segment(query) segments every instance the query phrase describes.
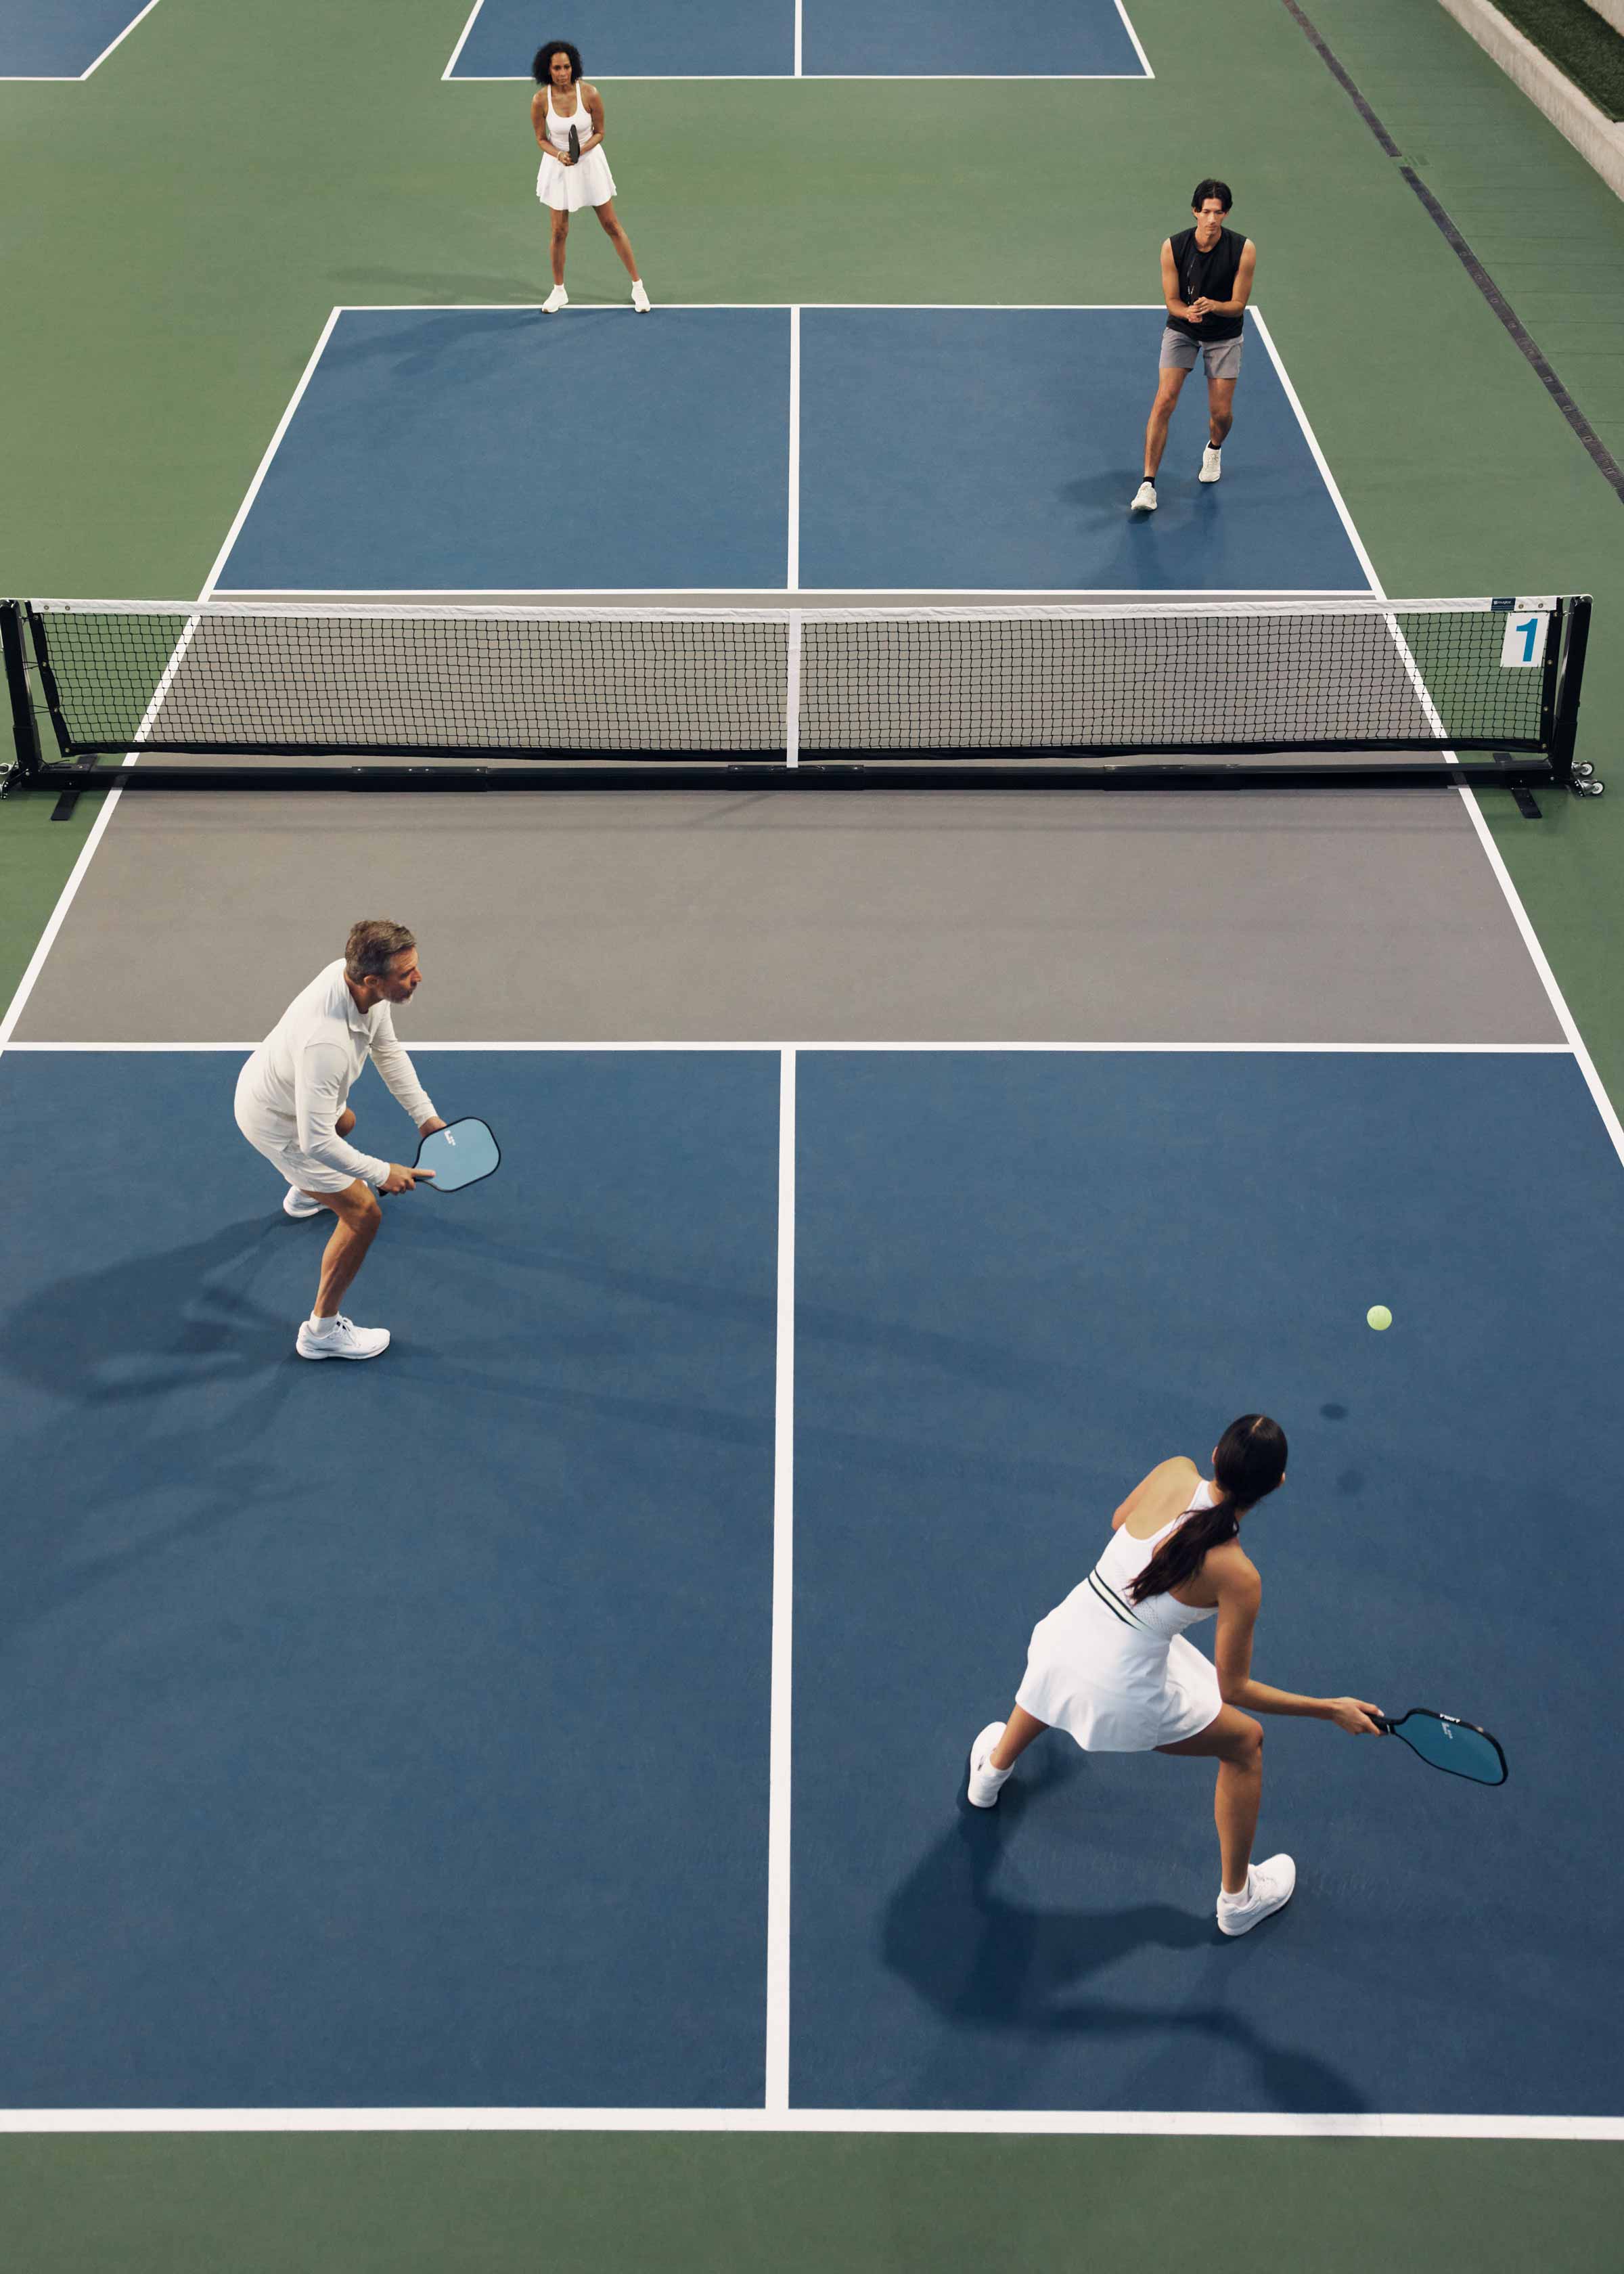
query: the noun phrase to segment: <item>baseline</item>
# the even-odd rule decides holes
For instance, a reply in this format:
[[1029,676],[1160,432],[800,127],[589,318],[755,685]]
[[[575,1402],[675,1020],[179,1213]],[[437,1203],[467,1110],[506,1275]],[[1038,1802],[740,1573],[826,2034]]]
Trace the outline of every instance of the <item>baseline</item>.
[[502,2132],[517,2133],[611,2132],[1100,2135],[1197,2137],[1619,2142],[1624,2139],[1624,2118],[1361,2112],[1343,2114],[1164,2111],[1124,2112],[820,2109],[816,2110],[412,2107],[399,2108],[45,2109],[0,2111],[0,2135],[139,2134]]

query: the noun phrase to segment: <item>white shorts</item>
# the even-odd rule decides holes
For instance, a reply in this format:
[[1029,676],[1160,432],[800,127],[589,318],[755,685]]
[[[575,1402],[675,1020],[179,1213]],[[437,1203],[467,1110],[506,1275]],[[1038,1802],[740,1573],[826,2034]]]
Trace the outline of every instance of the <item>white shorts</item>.
[[356,1179],[336,1171],[302,1151],[285,1121],[280,1118],[273,1121],[256,1110],[254,1100],[244,1094],[247,1061],[238,1080],[233,1107],[237,1126],[247,1141],[277,1169],[289,1186],[306,1192],[330,1193],[346,1191]]

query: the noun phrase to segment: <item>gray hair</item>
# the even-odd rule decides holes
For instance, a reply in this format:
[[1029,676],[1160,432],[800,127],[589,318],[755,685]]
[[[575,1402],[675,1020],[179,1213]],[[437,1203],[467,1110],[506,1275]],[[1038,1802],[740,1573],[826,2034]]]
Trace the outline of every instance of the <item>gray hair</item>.
[[386,975],[391,959],[417,945],[409,928],[387,919],[364,919],[355,923],[349,933],[345,953],[346,977],[357,983],[368,978]]

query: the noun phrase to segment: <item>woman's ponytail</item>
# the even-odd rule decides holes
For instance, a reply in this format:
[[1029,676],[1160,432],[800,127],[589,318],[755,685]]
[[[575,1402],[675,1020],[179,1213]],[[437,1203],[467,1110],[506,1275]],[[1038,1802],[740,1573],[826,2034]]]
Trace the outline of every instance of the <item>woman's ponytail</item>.
[[1287,1443],[1283,1431],[1267,1415],[1244,1415],[1233,1422],[1223,1434],[1214,1453],[1214,1477],[1220,1495],[1212,1506],[1186,1517],[1172,1532],[1127,1590],[1135,1603],[1176,1589],[1196,1574],[1208,1552],[1238,1535],[1238,1516],[1278,1487],[1286,1470]]

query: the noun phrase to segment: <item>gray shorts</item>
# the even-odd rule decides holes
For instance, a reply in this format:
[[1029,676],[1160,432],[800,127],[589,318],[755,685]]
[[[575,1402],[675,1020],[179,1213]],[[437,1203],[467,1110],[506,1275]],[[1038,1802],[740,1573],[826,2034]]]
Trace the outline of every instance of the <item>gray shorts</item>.
[[1162,369],[1193,370],[1199,354],[1205,360],[1207,380],[1232,380],[1237,379],[1241,365],[1244,335],[1208,343],[1193,340],[1169,327],[1163,329],[1158,366]]

